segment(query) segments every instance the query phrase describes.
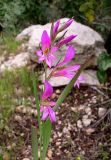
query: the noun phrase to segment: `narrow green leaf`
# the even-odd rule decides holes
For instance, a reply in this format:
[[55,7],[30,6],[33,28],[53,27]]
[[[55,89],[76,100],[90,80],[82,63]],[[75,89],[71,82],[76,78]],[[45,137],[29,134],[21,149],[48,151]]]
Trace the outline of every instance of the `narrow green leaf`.
[[31,130],[31,134],[32,148],[32,152],[33,160],[38,160],[38,144],[37,133],[37,129],[33,126],[32,126]]
[[1,154],[0,156],[0,160],[3,160],[3,156]]
[[34,71],[32,74],[32,79],[34,91],[35,100],[37,109],[38,117],[39,128],[40,130],[40,108],[39,97],[37,88],[38,86],[38,79],[37,81]]
[[69,83],[65,88],[59,97],[54,108],[55,111],[61,104],[71,91],[72,87],[73,89],[74,84],[80,75],[83,70],[87,67],[90,62],[90,61],[93,57],[93,55],[91,55],[89,59],[87,59],[83,65],[81,65],[80,69],[78,71]]
[[39,127],[40,139],[40,141],[38,142],[40,145],[40,157],[41,159],[41,155],[42,143],[42,127],[41,129],[42,126],[40,118],[40,105],[38,91],[37,89],[38,85],[38,81],[37,76],[36,78],[34,71],[32,74],[32,79],[34,91],[34,93],[36,104],[37,112],[38,114],[37,115]]
[[42,160],[45,160],[46,154],[48,148],[49,142],[50,141],[51,131],[52,125],[49,119],[47,121],[43,123],[42,130],[43,146],[42,156]]

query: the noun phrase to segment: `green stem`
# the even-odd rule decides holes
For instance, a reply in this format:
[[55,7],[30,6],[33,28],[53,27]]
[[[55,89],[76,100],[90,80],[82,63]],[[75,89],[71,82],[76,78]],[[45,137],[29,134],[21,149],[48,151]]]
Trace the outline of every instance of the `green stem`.
[[45,81],[47,78],[47,67],[46,63],[43,62],[43,64],[45,72]]
[[[33,80],[33,83],[34,93],[36,105],[38,116],[37,115],[39,127],[40,135],[40,160],[41,158],[41,154],[42,150],[41,152],[42,146],[42,124],[40,118],[40,108],[39,97],[37,88],[38,86],[38,79],[37,81],[34,73],[34,71],[32,76]],[[38,151],[37,150],[37,152],[38,152]]]

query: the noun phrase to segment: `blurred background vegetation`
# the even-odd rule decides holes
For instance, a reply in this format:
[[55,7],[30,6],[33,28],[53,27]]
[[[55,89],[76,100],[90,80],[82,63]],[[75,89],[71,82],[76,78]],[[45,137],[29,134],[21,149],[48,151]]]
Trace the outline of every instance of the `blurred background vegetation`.
[[57,20],[58,18],[67,17],[73,17],[74,15],[74,19],[84,24],[86,24],[92,27],[101,33],[105,38],[111,28],[111,0],[60,0],[11,0],[0,0],[0,22],[3,26],[4,27],[5,33],[10,34],[16,35],[17,33],[25,27],[29,26],[31,24],[44,24],[51,21],[52,20]]

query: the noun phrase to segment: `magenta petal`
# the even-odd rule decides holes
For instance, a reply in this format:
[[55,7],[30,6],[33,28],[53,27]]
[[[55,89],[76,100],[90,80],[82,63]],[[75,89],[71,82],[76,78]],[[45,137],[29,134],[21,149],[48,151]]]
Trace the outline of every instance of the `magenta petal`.
[[65,76],[67,73],[66,69],[62,69],[64,70],[59,70],[53,73],[53,76],[57,77],[60,76]]
[[47,104],[50,104],[48,105],[52,107],[55,106],[56,102],[51,101]]
[[49,117],[52,123],[56,122],[56,117],[55,113],[51,107],[48,107],[49,113]]
[[40,112],[43,112],[44,111],[44,107],[42,106],[40,106]]
[[66,53],[64,60],[57,65],[60,66],[61,66],[69,62],[73,59],[75,55],[75,51],[73,47],[74,46],[69,46]]
[[76,85],[79,89],[80,86],[80,83],[86,79],[81,75],[80,75],[76,81],[74,85],[74,88]]
[[43,54],[39,59],[40,62],[45,60],[45,56]]
[[52,48],[50,53],[53,54],[58,50],[58,47],[54,47]]
[[42,96],[42,99],[46,99],[52,95],[53,93],[53,89],[49,82],[46,80],[45,81],[44,86],[45,84],[45,89]]
[[36,52],[36,53],[39,57],[42,56],[42,52],[43,51],[39,50],[37,51]]
[[74,20],[72,19],[70,19],[64,24],[63,29],[64,29],[68,28]]
[[45,110],[43,112],[42,118],[41,118],[43,121],[46,120],[49,114],[49,112],[47,108],[45,108]]
[[67,69],[68,72],[73,72],[77,71],[80,67],[80,65],[76,65],[72,66],[68,66]]
[[41,38],[42,48],[43,51],[48,48],[50,48],[51,42],[50,38],[46,30],[45,31],[44,30]]
[[74,46],[69,46],[66,53],[65,58],[63,61],[64,63],[68,63],[69,62],[73,59],[75,55],[75,51],[73,47]]
[[59,48],[64,45],[73,40],[77,35],[72,35],[70,36],[65,38],[60,41],[57,45]]
[[57,32],[59,27],[60,21],[59,19],[55,24],[53,28],[53,34],[55,35]]
[[48,66],[51,68],[52,64],[51,59],[52,61],[51,57],[50,55],[50,57],[46,57],[45,59]]

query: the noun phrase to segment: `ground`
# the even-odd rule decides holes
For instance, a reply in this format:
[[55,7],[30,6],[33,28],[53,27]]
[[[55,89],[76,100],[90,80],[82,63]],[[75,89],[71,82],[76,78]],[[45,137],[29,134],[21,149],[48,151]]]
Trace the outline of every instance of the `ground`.
[[[102,92],[100,93],[98,88],[95,89],[90,86],[86,87],[82,85],[79,90],[74,88],[62,105],[61,105],[56,113],[57,117],[57,122],[53,126],[52,136],[50,145],[48,151],[47,156],[47,160],[110,160],[111,158],[111,111],[110,113],[111,102],[106,92]],[[32,160],[31,151],[31,137],[30,135],[31,125],[37,126],[37,117],[36,119],[37,114],[36,110],[35,103],[33,96],[29,96],[27,99],[31,103],[26,105],[19,105],[14,108],[14,112],[10,117],[5,128],[1,130],[0,135],[0,150],[4,155],[4,160]],[[55,92],[52,97],[53,100],[56,100],[59,95],[63,89],[63,88],[56,89],[55,87]],[[10,159],[9,157],[10,154]]]

